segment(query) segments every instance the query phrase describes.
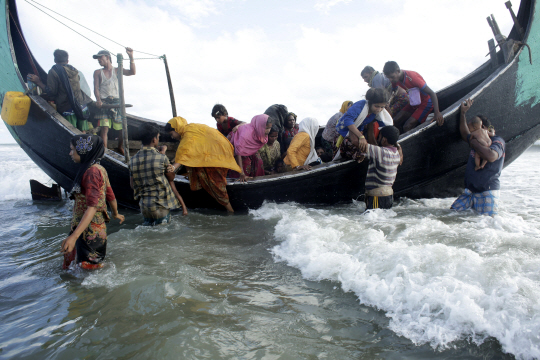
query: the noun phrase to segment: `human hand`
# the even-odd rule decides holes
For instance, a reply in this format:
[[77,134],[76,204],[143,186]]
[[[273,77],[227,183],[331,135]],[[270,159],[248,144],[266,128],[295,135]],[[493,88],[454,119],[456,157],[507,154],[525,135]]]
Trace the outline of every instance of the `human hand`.
[[68,254],[73,251],[74,248],[76,243],[77,238],[72,235],[71,235],[64,239],[61,245],[61,251],[59,251],[63,254]]
[[230,131],[233,133],[235,133],[242,124],[236,126]]
[[434,115],[434,119],[431,121],[436,121],[438,125],[438,126],[442,126],[444,123],[444,118],[440,112],[438,110]]
[[242,172],[241,174],[240,172],[240,175],[238,179],[239,182],[247,182],[248,179],[252,179],[252,178],[245,175],[246,174]]
[[176,170],[174,166],[175,165],[169,164],[167,167],[167,172],[174,172]]
[[28,74],[27,77],[27,79],[35,83],[41,82],[40,78],[38,78],[40,77],[34,74]]
[[473,103],[473,101],[474,100],[468,99],[462,103],[460,108],[461,114],[464,114],[469,110]]
[[114,213],[116,214],[113,214],[113,218],[120,220],[120,224],[122,224],[125,219],[126,218],[122,215],[118,213]]
[[301,165],[299,166],[298,166],[294,169],[297,170],[311,170],[311,166],[307,165]]
[[359,151],[363,153],[367,152],[367,144],[368,144],[366,139],[364,138],[360,138],[358,142],[358,147]]
[[183,216],[187,216],[188,214],[188,212],[186,208],[184,207],[183,206],[183,210],[182,214]]
[[95,103],[97,108],[101,108],[102,106],[102,102],[99,98]]
[[133,61],[133,49],[129,47],[126,47],[126,52],[128,55],[131,61],[132,59]]
[[158,146],[157,149],[161,154],[165,154],[166,150],[167,150],[167,146],[165,145],[161,146]]

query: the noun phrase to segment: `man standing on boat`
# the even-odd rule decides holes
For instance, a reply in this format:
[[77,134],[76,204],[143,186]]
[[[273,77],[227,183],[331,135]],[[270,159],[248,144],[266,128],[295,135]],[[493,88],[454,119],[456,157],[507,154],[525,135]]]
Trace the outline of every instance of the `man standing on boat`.
[[159,143],[159,130],[153,125],[145,122],[140,129],[141,137],[143,148],[130,160],[131,182],[131,186],[134,190],[134,196],[139,202],[140,207],[144,220],[144,225],[157,225],[170,222],[170,210],[183,207],[183,215],[187,215],[188,213],[182,198],[178,192],[174,183],[174,172],[169,170],[173,170],[168,159],[164,154],[166,147],[162,148],[162,152],[158,151],[156,147]]
[[[70,88],[76,101],[81,105],[89,104],[92,101],[90,97],[81,90],[80,76],[78,70],[73,66],[68,64],[69,60],[68,52],[60,49],[56,49],[53,54],[55,64],[48,73],[47,78],[47,86],[42,82],[38,75],[34,74],[29,74],[27,79],[33,82],[41,88],[43,92],[42,96],[47,99],[55,102],[57,112],[59,113],[75,127],[84,132],[89,129],[87,120],[77,118],[70,100],[70,93],[68,96],[68,88]],[[57,72],[62,70],[66,76]],[[62,79],[70,83],[68,84],[63,82]]]
[[[112,65],[111,54],[105,50],[101,50],[92,57],[97,60],[102,69],[95,70],[94,75],[94,92],[96,99],[96,103],[97,111],[93,118],[99,121],[100,131],[100,135],[103,140],[105,148],[107,148],[108,132],[111,127],[115,130],[122,130],[122,123],[118,111],[118,107],[120,103],[119,97],[118,86],[117,68]],[[133,50],[127,46],[126,51],[130,60],[130,68],[122,70],[124,76],[136,75],[136,69],[133,57]],[[118,146],[118,151],[124,155],[122,132],[120,131]],[[112,108],[106,105],[112,105]]]
[[369,160],[369,164],[365,184],[365,196],[366,210],[379,208],[384,209],[391,209],[393,202],[393,189],[392,187],[397,175],[397,168],[401,163],[400,146],[397,142],[399,137],[399,130],[393,126],[385,126],[380,129],[377,141],[379,146],[373,145],[366,143],[360,149],[361,152],[365,152],[365,157]]
[[[465,115],[474,102],[468,98],[461,106],[460,111],[460,132],[463,140],[467,142],[471,148],[465,172],[465,190],[452,204],[451,209],[459,211],[467,210],[472,208],[480,213],[492,216],[498,214],[498,205],[500,193],[500,183],[499,178],[503,167],[505,155],[505,142],[501,137],[497,136],[491,137],[492,142],[491,146],[483,146],[477,139],[471,139],[471,135],[467,125],[467,121]],[[479,153],[481,158],[488,161],[483,169],[475,170],[475,153]],[[483,128],[487,129],[491,125],[488,119],[481,115],[477,115],[482,121]]]

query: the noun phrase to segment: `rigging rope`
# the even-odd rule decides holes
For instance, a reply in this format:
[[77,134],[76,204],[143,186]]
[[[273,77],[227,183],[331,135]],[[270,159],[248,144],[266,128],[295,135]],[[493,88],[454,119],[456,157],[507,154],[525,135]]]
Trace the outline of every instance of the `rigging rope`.
[[[81,36],[99,47],[108,51],[112,54],[112,52],[83,35],[75,30],[56,18],[49,14],[32,3],[34,3],[72,22],[114,43],[122,47],[126,48],[127,47],[105,36],[100,34],[93,30],[55,11],[39,3],[34,0],[24,0],[29,4],[58,22]],[[137,50],[132,51],[152,56],[155,58],[138,58],[133,60],[159,59],[163,58],[160,56],[144,52]]]

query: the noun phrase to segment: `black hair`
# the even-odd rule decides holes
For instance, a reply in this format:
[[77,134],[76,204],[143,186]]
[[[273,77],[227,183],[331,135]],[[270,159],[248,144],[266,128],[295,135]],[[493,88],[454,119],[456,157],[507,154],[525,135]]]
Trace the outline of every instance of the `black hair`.
[[324,148],[321,146],[317,146],[315,149],[315,150],[322,149],[324,152]]
[[[275,132],[279,134],[279,129],[276,124],[273,124],[269,134]],[[269,119],[271,119],[270,116]]]
[[374,68],[370,66],[366,66],[361,72],[360,75],[362,76],[366,73],[371,73],[375,71],[375,69]]
[[490,120],[485,116],[481,114],[479,114],[475,116],[479,118],[480,118],[482,122],[482,125],[488,128],[492,125]]
[[154,138],[158,136],[159,132],[158,128],[152,124],[150,123],[144,123],[139,130],[140,134],[141,134],[140,139],[141,139],[142,145],[146,146],[150,145],[150,144]]
[[296,122],[297,118],[297,115],[295,113],[291,112],[289,112],[286,117],[287,122],[289,117],[289,116],[293,116]]
[[386,62],[383,68],[383,71],[384,75],[390,74],[400,70],[400,68],[396,61],[389,61],[387,62]]
[[167,123],[165,126],[165,132],[170,133],[168,132],[175,131],[172,127],[170,123]]
[[379,103],[387,103],[390,99],[390,95],[386,89],[382,88],[371,88],[367,91],[366,95],[366,99],[368,102],[368,106]]
[[227,110],[224,105],[220,104],[215,104],[213,108],[212,107],[211,116],[215,118],[216,118],[223,115],[228,116],[228,114]]
[[69,56],[67,51],[59,49],[56,49],[53,54],[54,56],[54,62],[57,63],[67,63],[69,59]]
[[275,122],[273,118],[269,116],[268,115],[267,124],[267,125],[271,123],[274,124],[275,124]]
[[396,145],[399,137],[399,129],[394,126],[385,126],[380,129],[380,133],[382,137],[386,138],[389,144],[392,145]]

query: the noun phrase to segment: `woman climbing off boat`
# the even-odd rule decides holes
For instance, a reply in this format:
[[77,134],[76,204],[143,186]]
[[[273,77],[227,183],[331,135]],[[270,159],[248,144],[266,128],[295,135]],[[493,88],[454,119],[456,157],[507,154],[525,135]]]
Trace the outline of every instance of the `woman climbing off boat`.
[[83,268],[89,270],[103,267],[103,263],[106,253],[107,238],[106,223],[111,220],[107,212],[106,200],[110,204],[112,211],[112,217],[123,222],[125,217],[118,213],[117,204],[113,191],[110,185],[107,172],[99,163],[105,152],[103,141],[99,136],[91,135],[78,135],[71,138],[70,146],[70,156],[74,162],[80,164],[78,171],[71,189],[71,193],[75,200],[70,235],[62,242],[61,251],[64,255],[63,269],[68,269],[73,260]]

